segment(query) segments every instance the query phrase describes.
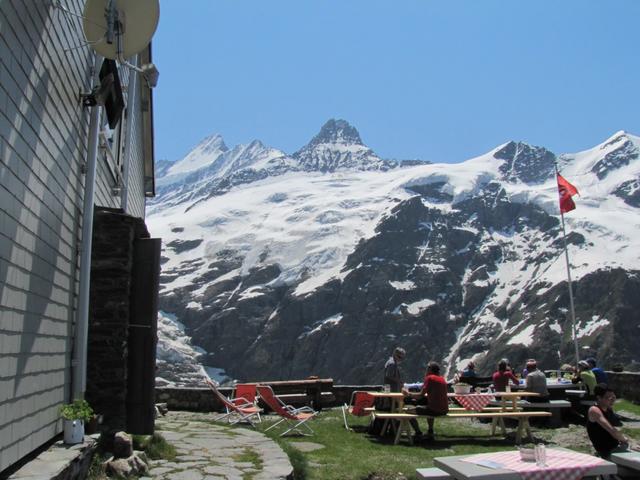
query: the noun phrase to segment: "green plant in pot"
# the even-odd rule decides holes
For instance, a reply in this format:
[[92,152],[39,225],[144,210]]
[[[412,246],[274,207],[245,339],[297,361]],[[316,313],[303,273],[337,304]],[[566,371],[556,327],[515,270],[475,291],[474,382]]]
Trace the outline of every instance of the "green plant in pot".
[[94,414],[93,410],[86,400],[82,399],[76,399],[71,403],[63,405],[60,409],[60,414],[63,419],[64,427],[64,442],[68,444],[74,444],[81,443],[84,439],[84,424],[93,418]]

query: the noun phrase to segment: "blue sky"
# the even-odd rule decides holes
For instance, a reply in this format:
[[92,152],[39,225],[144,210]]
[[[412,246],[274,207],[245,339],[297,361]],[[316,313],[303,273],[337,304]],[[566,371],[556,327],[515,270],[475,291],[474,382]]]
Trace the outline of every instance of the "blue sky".
[[483,153],[508,140],[518,140],[547,147],[556,153],[575,152],[597,145],[619,129],[640,135],[639,36],[640,0],[270,0],[161,0],[160,24],[153,40],[154,60],[161,73],[154,97],[156,159],[177,160],[210,133],[221,133],[229,146],[257,139],[291,154],[309,141],[328,118],[344,118],[360,131],[363,141],[384,158],[423,159],[438,162],[458,162]]

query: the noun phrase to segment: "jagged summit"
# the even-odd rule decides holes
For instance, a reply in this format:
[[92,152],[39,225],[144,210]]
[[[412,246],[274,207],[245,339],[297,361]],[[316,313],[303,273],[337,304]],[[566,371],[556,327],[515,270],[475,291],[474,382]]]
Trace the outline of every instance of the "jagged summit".
[[322,144],[364,145],[359,134],[358,130],[346,121],[341,119],[329,119],[322,127],[319,133],[311,140],[307,146],[312,146]]
[[533,146],[523,142],[510,141],[494,153],[494,158],[505,161],[499,168],[503,179],[510,182],[519,181],[530,184],[537,183],[542,183],[552,176],[555,170],[556,155],[552,152],[543,147]]
[[292,155],[302,169],[308,171],[332,172],[338,170],[386,170],[399,166],[397,161],[381,159],[372,149],[363,144],[357,129],[344,120],[329,119],[322,127],[319,133],[306,145]]
[[224,141],[223,137],[219,134],[214,134],[205,138],[192,150],[182,159],[174,163],[167,171],[166,176],[176,178],[195,171],[214,163],[220,156],[229,150]]

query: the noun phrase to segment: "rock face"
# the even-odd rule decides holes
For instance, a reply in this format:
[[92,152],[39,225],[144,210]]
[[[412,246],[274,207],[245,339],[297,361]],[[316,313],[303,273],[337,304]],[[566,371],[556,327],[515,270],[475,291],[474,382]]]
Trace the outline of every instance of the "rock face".
[[205,352],[194,362],[225,369],[228,375],[239,380],[269,380],[306,377],[312,375],[333,377],[336,383],[381,383],[381,368],[394,346],[401,345],[409,351],[404,370],[418,380],[428,359],[442,361],[449,374],[473,358],[482,374],[489,374],[498,359],[506,356],[517,367],[531,356],[544,368],[575,361],[555,174],[556,161],[568,179],[579,178],[578,209],[566,217],[577,328],[582,353],[597,355],[600,364],[622,363],[629,369],[640,370],[640,357],[633,342],[640,323],[639,310],[640,264],[638,200],[640,165],[636,152],[640,139],[621,132],[589,151],[559,157],[543,148],[512,141],[483,156],[458,165],[422,165],[393,169],[364,146],[357,131],[344,121],[329,121],[307,146],[291,156],[297,169],[231,189],[223,195],[156,207],[164,214],[149,217],[166,241],[161,308],[179,318],[193,342]]

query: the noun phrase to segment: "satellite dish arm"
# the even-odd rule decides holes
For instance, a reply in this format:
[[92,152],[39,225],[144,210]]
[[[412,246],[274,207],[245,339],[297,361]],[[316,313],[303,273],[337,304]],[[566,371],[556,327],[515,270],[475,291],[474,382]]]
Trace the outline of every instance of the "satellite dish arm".
[[[122,38],[123,34],[122,29],[122,25],[119,21],[115,7],[113,4],[115,0],[110,0],[110,6],[113,6],[114,16],[114,20],[113,24],[109,23],[110,18],[108,17],[107,18],[109,25],[114,25],[115,26],[116,42],[116,55],[119,63],[141,74],[145,80],[149,88],[154,88],[157,84],[159,76],[159,71],[153,63],[146,64],[141,67],[132,64],[125,59],[123,55],[123,51]],[[107,40],[108,42],[109,29],[107,32]],[[109,15],[107,11],[107,16]]]
[[120,38],[120,25],[117,12],[115,6],[115,0],[109,0],[107,6],[105,10],[105,16],[107,24],[107,30],[105,36],[106,42],[109,44],[113,44],[114,33],[116,29],[117,30],[116,34],[118,39]]

